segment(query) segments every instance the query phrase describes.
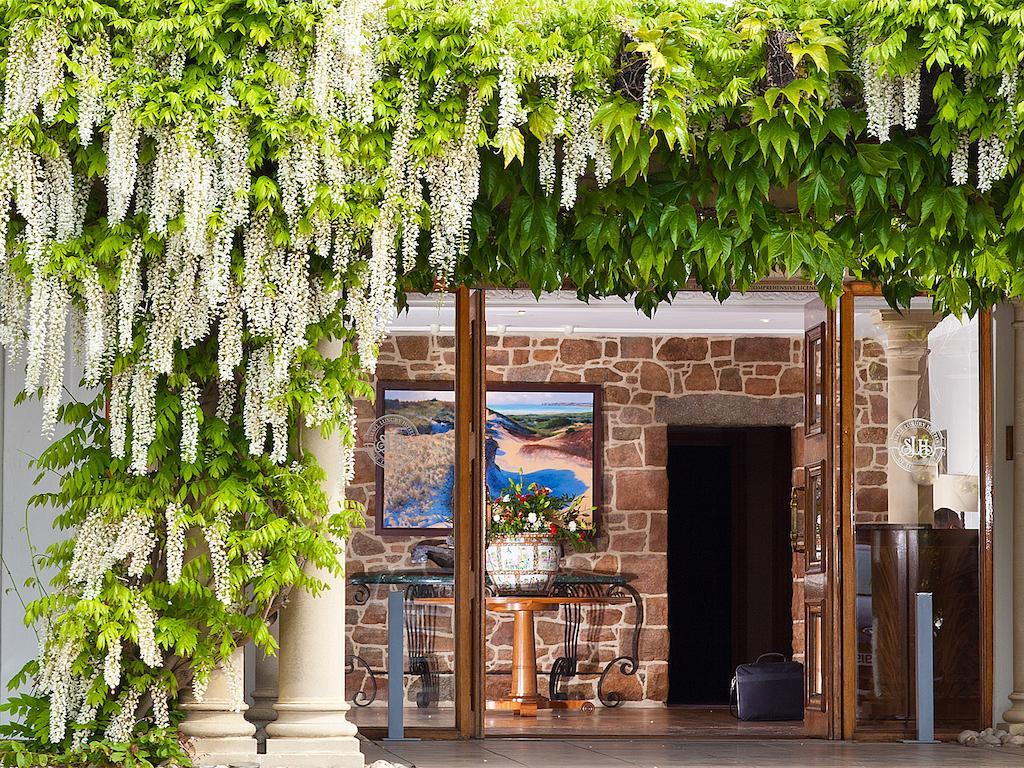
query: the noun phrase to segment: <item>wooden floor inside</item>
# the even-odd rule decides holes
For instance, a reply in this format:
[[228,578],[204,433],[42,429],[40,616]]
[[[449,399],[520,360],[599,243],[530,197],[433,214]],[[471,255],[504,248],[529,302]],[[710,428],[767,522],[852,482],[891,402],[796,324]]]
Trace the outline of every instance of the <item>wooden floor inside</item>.
[[[768,739],[779,738],[803,738],[807,735],[801,721],[777,722],[743,722],[733,717],[727,708],[679,707],[623,707],[611,709],[599,707],[592,713],[543,710],[536,718],[523,718],[509,712],[489,711],[485,714],[485,733],[491,737],[600,738],[661,738],[665,737],[702,739],[713,738],[733,739],[740,738]],[[405,725],[408,735],[415,736],[415,730],[453,728],[454,712],[450,709],[418,709],[412,707],[405,709]],[[387,711],[385,707],[353,708],[349,713],[349,719],[369,738],[378,738],[386,735]]]

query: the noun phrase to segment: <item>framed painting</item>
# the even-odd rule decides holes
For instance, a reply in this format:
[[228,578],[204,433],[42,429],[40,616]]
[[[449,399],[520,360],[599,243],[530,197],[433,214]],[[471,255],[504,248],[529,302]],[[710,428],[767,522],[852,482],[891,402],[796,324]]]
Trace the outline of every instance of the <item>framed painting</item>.
[[514,479],[550,488],[553,495],[582,498],[583,518],[597,524],[601,500],[601,459],[603,450],[601,389],[598,385],[556,384],[490,383],[486,394],[487,420],[485,453],[487,462],[486,477],[488,498],[494,499]]
[[[581,498],[588,517],[597,525],[601,500],[602,412],[600,385],[489,383],[487,393],[487,423],[485,442],[487,496],[493,499],[514,478],[548,487],[555,494]],[[381,381],[378,385],[374,443],[378,466],[375,493],[377,531],[382,534],[445,534],[451,530],[454,490],[455,426],[454,391],[450,383]]]
[[382,382],[378,383],[376,403],[377,417],[368,442],[373,443],[374,458],[377,465],[375,490],[377,533],[446,533],[451,531],[454,505],[455,461],[455,406],[453,385],[446,382]]

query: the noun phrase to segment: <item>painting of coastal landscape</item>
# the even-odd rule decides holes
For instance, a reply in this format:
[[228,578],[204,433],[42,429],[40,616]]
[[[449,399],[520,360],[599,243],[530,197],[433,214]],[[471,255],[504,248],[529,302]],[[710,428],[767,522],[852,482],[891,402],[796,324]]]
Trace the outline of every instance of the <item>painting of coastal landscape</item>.
[[[489,384],[486,401],[487,419],[485,442],[487,488],[490,499],[499,494],[511,478],[551,488],[554,495],[581,497],[583,510],[599,506],[599,497],[600,413],[600,388],[580,385],[522,385]],[[378,472],[377,498],[378,530],[397,532],[429,531],[440,532],[451,528],[455,477],[455,419],[454,392],[450,389],[402,383],[383,383],[378,394],[378,415],[392,417],[383,466]],[[594,520],[590,512],[583,516]]]
[[[555,390],[490,390],[487,394],[487,426],[486,431],[487,485],[490,498],[494,498],[514,479],[551,488],[553,496],[582,497],[582,509],[589,510],[595,506],[595,421],[597,392],[591,388],[576,391],[567,388]],[[583,519],[591,519],[588,512]]]
[[378,412],[390,419],[385,429],[387,438],[382,468],[378,470],[377,496],[378,529],[382,531],[451,530],[455,479],[455,413],[454,392],[450,389],[408,389],[393,385],[378,392]]

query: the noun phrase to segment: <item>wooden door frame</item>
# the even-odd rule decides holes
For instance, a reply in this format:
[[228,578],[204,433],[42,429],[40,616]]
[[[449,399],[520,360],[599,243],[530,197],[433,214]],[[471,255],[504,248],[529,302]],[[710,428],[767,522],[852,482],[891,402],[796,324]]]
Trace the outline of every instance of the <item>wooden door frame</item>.
[[484,604],[484,519],[480,512],[484,505],[484,467],[483,446],[486,386],[485,377],[486,343],[485,291],[460,287],[456,291],[456,359],[455,382],[456,437],[454,538],[455,546],[454,618],[455,698],[455,734],[458,739],[482,738],[485,705],[484,674],[485,649]]
[[[853,739],[856,734],[856,610],[854,470],[855,430],[854,326],[856,297],[882,297],[880,286],[865,282],[851,282],[846,285],[840,301],[840,410],[841,428],[839,472],[841,515],[840,533],[842,553],[839,585],[841,592],[841,637],[842,699],[840,732],[843,739]],[[992,314],[988,309],[979,312],[979,521],[980,568],[979,580],[980,644],[980,726],[992,726],[993,666],[993,412],[994,405],[993,378]]]
[[[818,738],[834,739],[841,733],[843,655],[837,651],[836,638],[840,637],[841,603],[841,569],[844,559],[838,522],[837,483],[839,361],[837,357],[837,311],[817,298],[805,305],[804,336],[804,376],[805,422],[803,428],[803,450],[804,494],[810,493],[810,486],[806,481],[809,468],[818,462],[825,466],[822,507],[831,521],[822,540],[823,554],[820,569],[813,572],[805,569],[804,592],[805,674],[805,697],[804,720],[806,732]],[[821,327],[821,425],[811,430],[806,418],[809,411],[809,378],[812,373],[808,358],[808,339]],[[821,678],[821,693],[812,700],[811,676],[813,663]],[[817,301],[816,311],[822,313],[813,326],[809,326],[806,307]],[[805,497],[805,530],[811,525],[812,505]],[[820,616],[821,635],[815,635],[811,614]],[[805,563],[811,544],[805,531]],[[812,637],[818,637],[818,644],[812,646]]]

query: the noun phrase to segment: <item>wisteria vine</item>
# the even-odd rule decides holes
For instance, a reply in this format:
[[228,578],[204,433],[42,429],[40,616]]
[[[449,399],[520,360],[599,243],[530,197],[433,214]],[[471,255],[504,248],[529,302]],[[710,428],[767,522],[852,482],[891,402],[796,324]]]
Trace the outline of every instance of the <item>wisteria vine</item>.
[[[316,460],[301,449],[303,430],[335,431],[343,445],[341,486],[354,477],[355,398],[368,395],[378,347],[402,293],[477,281],[546,290],[574,282],[581,295],[631,295],[648,311],[692,282],[722,297],[779,269],[805,277],[833,298],[847,275],[883,280],[894,303],[923,289],[945,310],[969,310],[1024,291],[1019,80],[1024,51],[1024,20],[997,0],[966,11],[987,30],[992,44],[976,52],[949,43],[967,28],[939,2],[778,2],[729,6],[614,0],[519,3],[494,0],[313,0],[260,4],[231,0],[219,4],[74,0],[58,4],[19,0],[6,5],[0,151],[0,341],[26,370],[26,390],[41,399],[44,435],[61,434],[38,466],[61,474],[58,492],[37,497],[74,536],[45,555],[58,574],[53,591],[30,605],[27,617],[41,628],[32,695],[11,705],[28,725],[18,736],[84,755],[98,741],[119,742],[169,730],[181,686],[200,700],[211,673],[243,641],[274,649],[266,626],[293,587],[315,589],[302,564],[340,569],[336,539],[359,514],[339,488],[330,507]],[[770,87],[765,82],[766,35],[784,29],[795,80]],[[631,98],[617,82],[616,53],[643,64],[642,95]],[[66,371],[73,367],[92,400],[68,401]],[[797,205],[777,204],[779,190],[796,185]],[[322,354],[321,341],[343,340],[341,357]]]

